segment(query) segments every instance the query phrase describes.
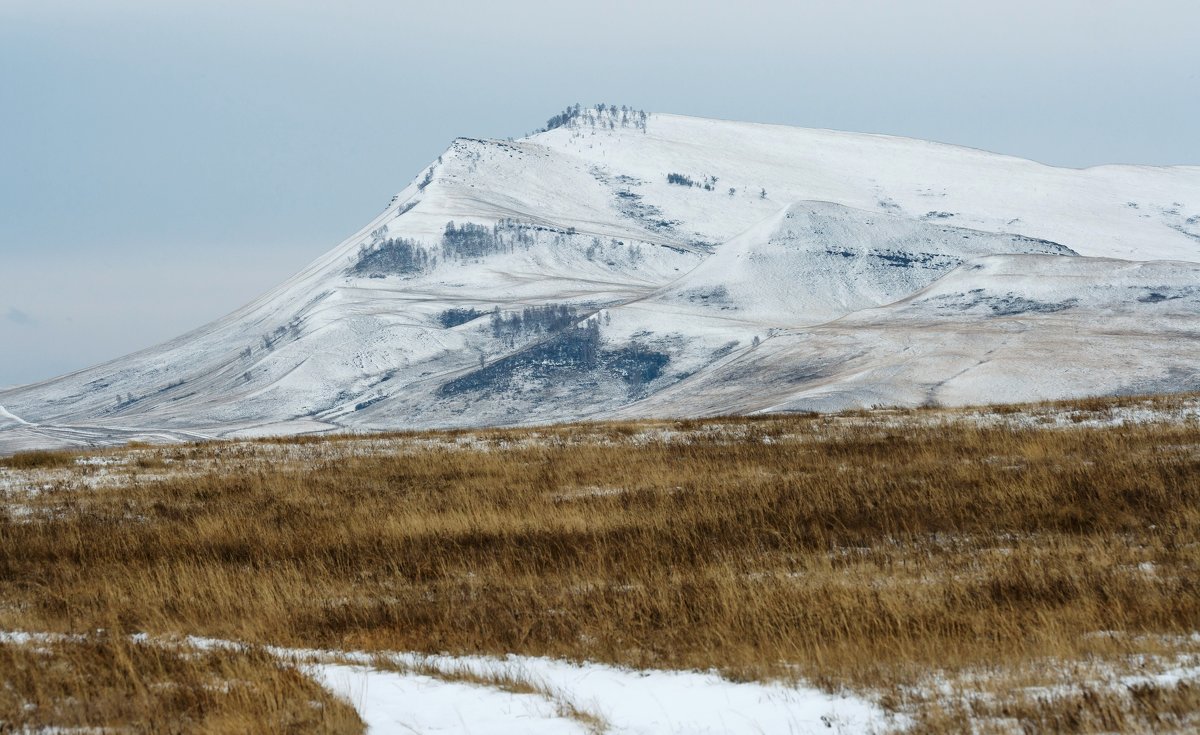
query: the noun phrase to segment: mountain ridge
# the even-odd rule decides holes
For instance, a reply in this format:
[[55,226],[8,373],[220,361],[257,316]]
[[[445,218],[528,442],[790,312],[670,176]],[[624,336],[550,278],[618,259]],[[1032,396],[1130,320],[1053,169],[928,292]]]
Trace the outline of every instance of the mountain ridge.
[[[625,117],[582,116],[514,142],[458,137],[370,222],[280,285],[231,314],[155,347],[60,377],[0,392],[0,406],[29,423],[0,426],[0,451],[45,445],[112,442],[143,434],[163,438],[538,422],[639,415],[690,415],[767,410],[828,410],[879,403],[971,402],[1063,397],[1128,390],[1139,383],[1183,391],[1200,387],[1188,364],[1200,364],[1193,339],[1179,342],[1183,321],[1200,315],[1200,294],[1188,289],[1200,256],[1200,167],[1105,166],[1070,170],[960,146],[897,137],[611,110]],[[1006,357],[1014,377],[994,376],[992,389],[940,375],[958,362],[953,350],[1003,353],[1006,345],[1023,344],[1029,360],[1047,360],[1040,336],[1070,346],[1098,366],[1090,377],[1058,367],[1059,384],[1034,379],[1016,352]],[[1120,370],[1091,354],[1077,338],[1114,313],[1140,330]],[[899,338],[889,333],[869,342],[865,315],[899,330],[919,317],[944,335],[940,346],[910,335],[909,351],[890,353]],[[1005,256],[1074,262],[1023,275],[963,270]],[[1119,277],[1101,261],[1174,261],[1123,275],[1128,289],[1114,296],[1103,279]],[[936,284],[961,284],[934,310],[905,302]],[[865,365],[873,353],[919,362],[936,380],[906,374],[899,363]],[[996,319],[1025,325],[1023,338],[996,329]],[[796,355],[814,349],[821,378]],[[1005,278],[1016,284],[1011,294],[992,289]],[[1062,300],[1045,300],[1046,288],[1068,294]],[[682,396],[687,385],[709,391]]]

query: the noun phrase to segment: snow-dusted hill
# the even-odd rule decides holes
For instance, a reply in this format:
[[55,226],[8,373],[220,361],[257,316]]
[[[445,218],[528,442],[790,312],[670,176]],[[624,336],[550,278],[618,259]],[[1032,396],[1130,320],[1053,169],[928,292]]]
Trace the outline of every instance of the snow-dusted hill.
[[35,446],[251,434],[558,421],[567,419],[841,408],[876,404],[967,403],[1200,387],[1200,167],[1117,166],[1074,171],[965,148],[891,137],[593,109],[568,113],[565,124],[514,142],[459,138],[373,221],[280,287],[218,322],[146,351],[43,383],[0,391],[0,452]]

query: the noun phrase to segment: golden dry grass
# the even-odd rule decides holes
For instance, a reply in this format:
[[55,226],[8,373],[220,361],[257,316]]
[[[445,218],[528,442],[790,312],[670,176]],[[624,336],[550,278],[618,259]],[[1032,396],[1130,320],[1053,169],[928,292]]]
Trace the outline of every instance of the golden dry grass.
[[70,452],[62,451],[32,450],[34,451],[20,452],[8,457],[0,457],[0,466],[15,469],[25,469],[63,467],[71,465],[75,459],[75,455]]
[[105,728],[109,731],[144,733],[360,733],[364,727],[350,704],[337,700],[299,670],[280,664],[273,656],[260,650],[243,651],[182,649],[131,641],[128,636],[97,633],[85,636],[27,642],[0,641],[0,730],[35,731],[48,727],[63,730]]
[[[846,415],[615,424],[191,445],[114,453],[128,474],[96,484],[94,466],[71,469],[51,489],[20,499],[21,513],[0,513],[0,628],[81,632],[105,625],[122,631],[208,635],[250,642],[345,649],[544,654],[652,667],[716,668],[733,678],[802,677],[828,687],[850,686],[879,694],[890,707],[914,714],[918,731],[954,732],[973,719],[1076,732],[1153,729],[1160,716],[1187,723],[1196,703],[1195,689],[1149,685],[1131,706],[1128,691],[1033,696],[1034,687],[1055,682],[1054,667],[1085,660],[1125,667],[1151,635],[1162,661],[1200,651],[1190,635],[1200,627],[1200,424],[1183,420],[1124,426],[1076,426],[1070,415],[1107,418],[1129,400],[1022,408],[1065,416],[1069,428],[1039,428],[1019,412],[885,411]],[[929,693],[931,671],[949,680],[991,671],[990,700],[940,700]],[[1021,693],[1006,675],[1033,660],[1045,662],[1043,679],[1023,674]],[[1167,411],[1183,397],[1153,404]]]

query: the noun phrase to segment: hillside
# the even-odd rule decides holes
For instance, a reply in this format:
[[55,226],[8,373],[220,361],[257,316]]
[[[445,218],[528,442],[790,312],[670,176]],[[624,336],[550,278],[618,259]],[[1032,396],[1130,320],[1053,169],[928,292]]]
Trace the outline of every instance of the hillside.
[[372,221],[294,277],[236,313],[155,348],[39,384],[0,391],[0,453],[33,447],[228,436],[546,422],[613,417],[684,416],[885,405],[960,404],[1200,388],[1200,168],[1125,166],[1065,169],[981,151],[894,137],[709,120],[610,108],[572,109],[552,120],[551,129],[514,141],[458,138]]

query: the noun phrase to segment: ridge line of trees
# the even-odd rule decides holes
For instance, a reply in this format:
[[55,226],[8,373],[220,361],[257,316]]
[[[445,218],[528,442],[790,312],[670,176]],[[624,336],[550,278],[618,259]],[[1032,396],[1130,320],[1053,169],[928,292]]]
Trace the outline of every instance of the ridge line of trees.
[[547,122],[545,128],[534,132],[545,132],[562,127],[576,128],[585,126],[602,129],[631,128],[646,131],[648,116],[646,111],[623,105],[619,107],[614,104],[599,103],[586,109],[577,103],[568,107],[562,112],[551,117]]

